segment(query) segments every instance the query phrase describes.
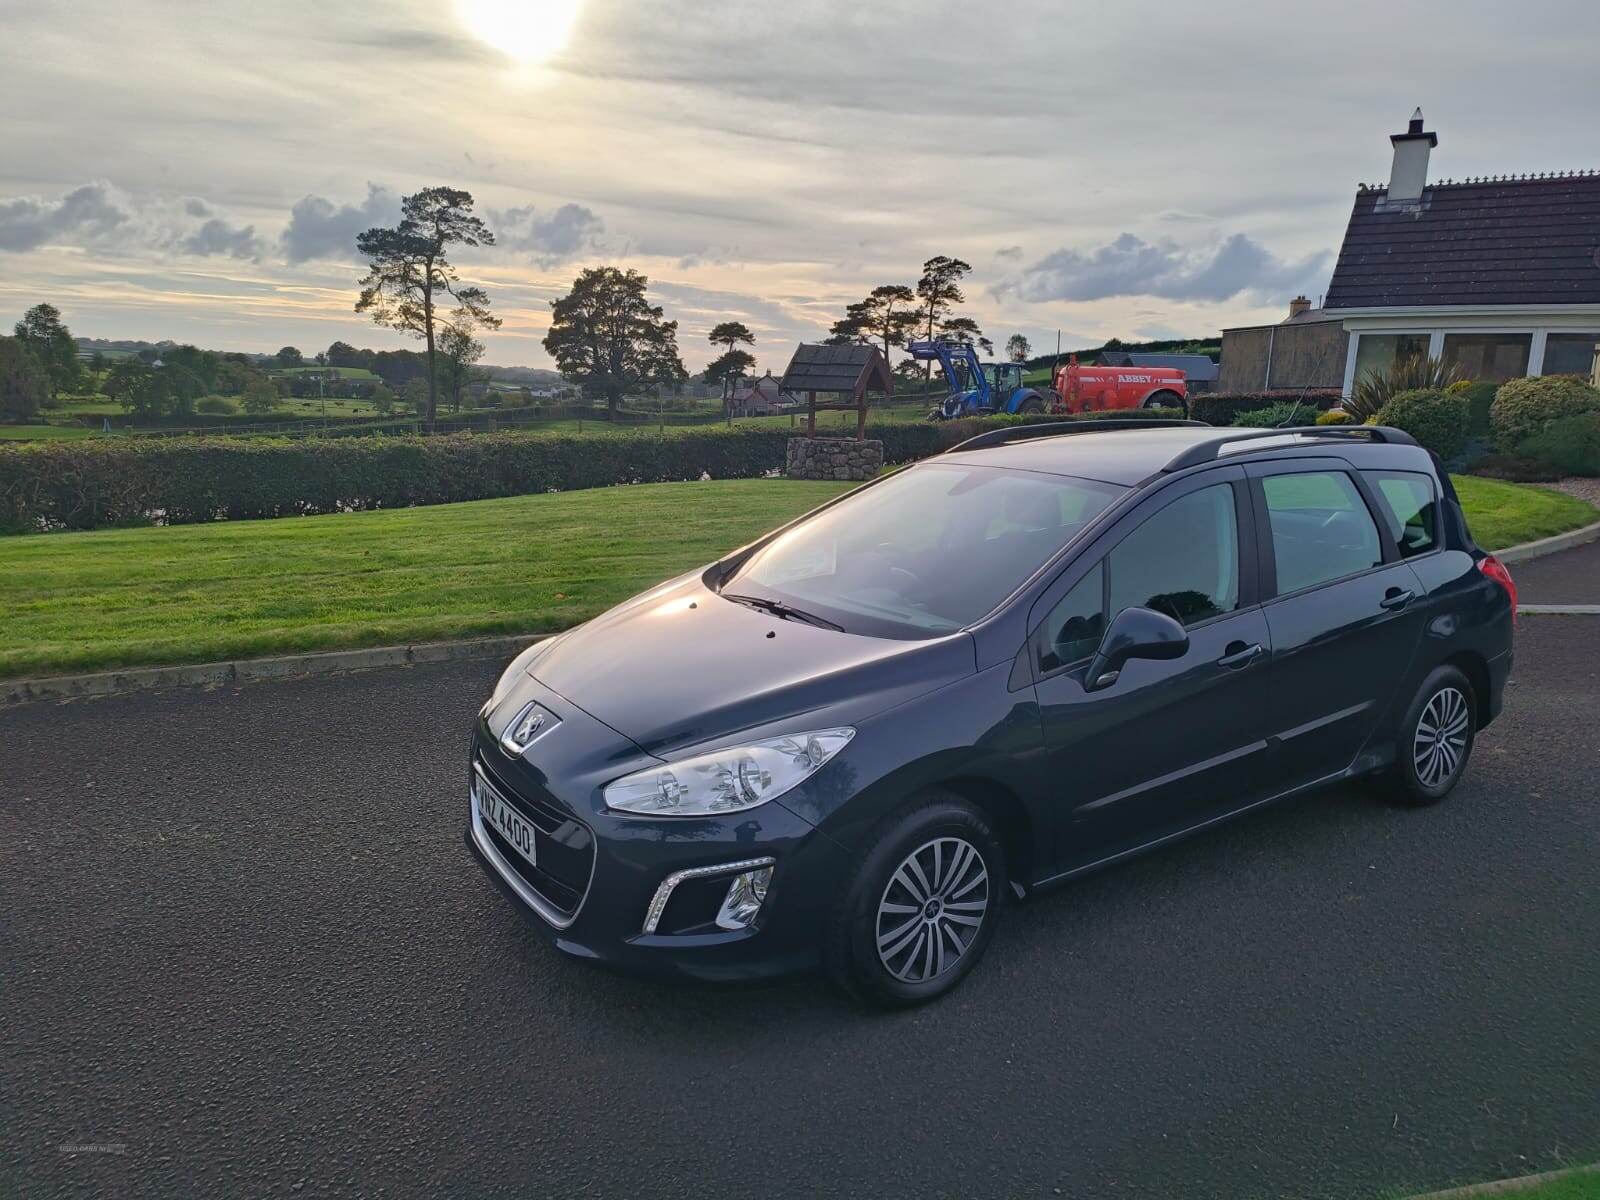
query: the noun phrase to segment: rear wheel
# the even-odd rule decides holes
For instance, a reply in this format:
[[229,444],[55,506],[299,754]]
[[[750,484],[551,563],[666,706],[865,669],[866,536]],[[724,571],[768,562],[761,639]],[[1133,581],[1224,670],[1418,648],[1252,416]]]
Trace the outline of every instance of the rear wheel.
[[1005,856],[982,810],[949,793],[934,790],[883,825],[864,852],[832,922],[826,949],[828,973],[849,992],[881,1006],[900,1007],[926,1002],[952,990],[979,961],[993,934],[1006,884]]
[[1383,791],[1397,803],[1421,807],[1438,802],[1451,792],[1463,774],[1475,740],[1476,704],[1471,684],[1459,669],[1445,665],[1432,672],[1424,682],[1407,713],[1397,745],[1395,763],[1379,780]]
[[1169,391],[1159,391],[1147,398],[1142,407],[1146,409],[1175,408],[1182,410],[1185,408],[1183,401],[1176,393]]

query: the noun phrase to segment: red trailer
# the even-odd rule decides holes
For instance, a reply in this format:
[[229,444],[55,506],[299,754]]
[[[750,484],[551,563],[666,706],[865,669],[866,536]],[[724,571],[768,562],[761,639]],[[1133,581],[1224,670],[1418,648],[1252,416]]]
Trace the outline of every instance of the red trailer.
[[1057,398],[1051,407],[1055,411],[1075,413],[1148,408],[1174,408],[1187,411],[1187,386],[1184,371],[1173,368],[1102,367],[1079,365],[1075,356],[1065,365],[1057,368],[1052,386]]

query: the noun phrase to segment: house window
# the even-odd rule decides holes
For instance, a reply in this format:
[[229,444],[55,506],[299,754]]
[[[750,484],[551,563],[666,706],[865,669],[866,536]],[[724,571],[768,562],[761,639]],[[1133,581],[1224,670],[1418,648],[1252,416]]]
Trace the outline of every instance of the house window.
[[1527,375],[1530,356],[1532,333],[1445,334],[1443,344],[1442,359],[1447,366],[1456,366],[1462,378],[1502,382]]
[[1428,334],[1373,334],[1363,333],[1358,336],[1354,381],[1359,382],[1369,373],[1386,371],[1402,358],[1427,356],[1430,338]]
[[1548,333],[1541,374],[1545,375],[1574,374],[1588,377],[1593,369],[1596,346],[1600,341],[1600,331],[1583,333]]

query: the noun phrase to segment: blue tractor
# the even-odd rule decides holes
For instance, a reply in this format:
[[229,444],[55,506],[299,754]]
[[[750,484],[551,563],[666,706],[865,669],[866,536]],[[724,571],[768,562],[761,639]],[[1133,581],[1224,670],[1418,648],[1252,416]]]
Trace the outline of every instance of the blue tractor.
[[936,420],[998,413],[1019,414],[1044,413],[1050,405],[1045,393],[1023,385],[1021,363],[982,363],[972,343],[944,338],[927,341],[912,341],[907,348],[915,360],[938,360],[949,390],[946,400],[929,415]]

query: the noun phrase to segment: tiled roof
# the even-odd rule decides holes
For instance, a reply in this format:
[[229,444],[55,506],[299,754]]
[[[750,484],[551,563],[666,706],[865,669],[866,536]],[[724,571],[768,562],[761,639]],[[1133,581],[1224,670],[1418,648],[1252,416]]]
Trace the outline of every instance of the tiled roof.
[[876,347],[858,344],[844,345],[816,345],[800,344],[782,378],[781,386],[784,391],[805,392],[840,392],[854,394],[863,374],[870,373],[868,386],[892,392],[887,365]]
[[1360,189],[1324,304],[1327,309],[1403,306],[1524,304],[1531,305],[1600,304],[1600,172],[1446,182],[1429,186],[1418,203],[1389,203],[1386,189]]

